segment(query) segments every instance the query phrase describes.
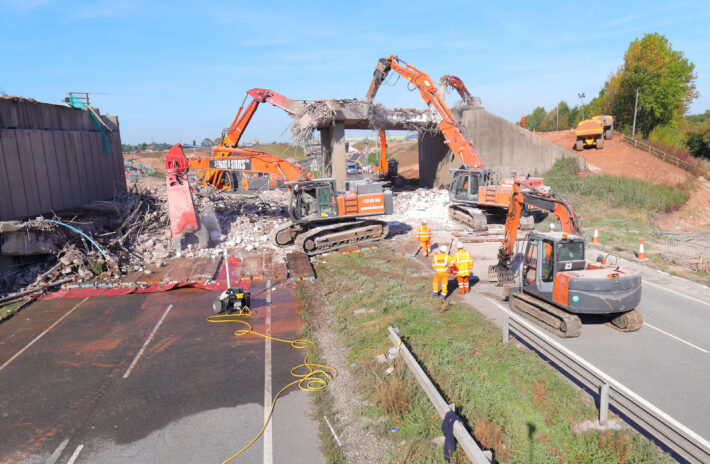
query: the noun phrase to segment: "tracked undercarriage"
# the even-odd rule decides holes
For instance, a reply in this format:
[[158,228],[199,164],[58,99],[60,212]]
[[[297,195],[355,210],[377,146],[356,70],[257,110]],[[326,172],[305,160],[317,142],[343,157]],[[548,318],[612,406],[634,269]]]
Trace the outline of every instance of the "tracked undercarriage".
[[[450,204],[448,210],[449,214],[449,218],[470,228],[475,232],[488,231],[489,219],[497,219],[505,221],[505,214],[496,214],[469,204],[461,203]],[[532,230],[534,226],[534,216],[522,216],[518,227],[522,230]]]
[[[564,338],[572,338],[580,335],[582,328],[581,320],[577,315],[563,310],[534,296],[524,293],[518,290],[511,290],[510,297],[510,308],[529,319],[542,324],[557,335]],[[640,329],[643,324],[643,318],[639,311],[634,309],[623,313],[617,313],[606,315],[610,318],[609,325],[623,332],[632,332]]]
[[295,244],[296,249],[305,253],[310,256],[321,254],[349,246],[375,242],[382,240],[387,236],[389,229],[385,221],[370,219],[365,219],[325,224],[321,222],[289,224],[278,229],[273,234],[273,241],[280,246]]

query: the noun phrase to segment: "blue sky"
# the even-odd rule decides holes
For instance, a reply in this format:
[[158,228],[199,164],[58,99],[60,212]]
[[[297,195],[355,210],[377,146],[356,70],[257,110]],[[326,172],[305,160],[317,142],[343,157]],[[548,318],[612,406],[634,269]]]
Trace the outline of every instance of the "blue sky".
[[[364,98],[377,59],[394,53],[437,79],[444,74],[458,75],[491,112],[514,121],[540,104],[549,109],[563,99],[575,105],[579,91],[595,97],[609,73],[619,66],[630,41],[648,32],[660,32],[695,64],[700,95],[691,108],[691,114],[710,109],[710,2],[637,1],[633,2],[513,2],[405,2],[373,1],[203,2],[121,0],[82,2],[42,0],[0,0],[0,90],[11,94],[59,104],[66,91],[106,92],[91,99],[103,112],[119,115],[123,143],[190,141],[219,135],[233,118],[248,88],[269,88],[295,99]],[[242,140],[287,141],[289,119],[281,110],[262,104]],[[394,87],[382,86],[376,100],[388,106],[424,107],[422,99],[401,80]]]

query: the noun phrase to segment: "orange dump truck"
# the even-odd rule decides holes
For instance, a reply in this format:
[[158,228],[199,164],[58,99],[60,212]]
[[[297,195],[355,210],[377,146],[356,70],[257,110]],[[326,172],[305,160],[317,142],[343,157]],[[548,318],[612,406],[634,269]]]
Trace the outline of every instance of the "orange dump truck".
[[580,151],[585,147],[589,146],[593,146],[597,149],[602,149],[604,144],[604,125],[600,120],[594,119],[582,120],[575,130],[576,140],[575,147],[574,145],[575,150]]
[[597,120],[601,122],[604,128],[604,138],[607,140],[611,140],[613,136],[614,128],[614,120],[613,116],[607,115],[602,115],[598,116],[595,116],[591,119]]

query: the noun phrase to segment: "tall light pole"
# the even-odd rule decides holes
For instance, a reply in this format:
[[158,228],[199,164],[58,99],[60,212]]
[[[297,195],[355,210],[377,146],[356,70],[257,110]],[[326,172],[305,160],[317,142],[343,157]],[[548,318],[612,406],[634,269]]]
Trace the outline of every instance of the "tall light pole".
[[637,113],[638,105],[638,94],[639,90],[637,87],[635,94],[635,101],[634,110],[633,123],[631,136],[632,138],[635,136],[636,122]]
[[583,100],[585,96],[585,94],[583,93],[579,93],[578,96],[579,97],[581,101],[582,115],[582,120],[584,120],[585,119],[584,114],[584,105]]

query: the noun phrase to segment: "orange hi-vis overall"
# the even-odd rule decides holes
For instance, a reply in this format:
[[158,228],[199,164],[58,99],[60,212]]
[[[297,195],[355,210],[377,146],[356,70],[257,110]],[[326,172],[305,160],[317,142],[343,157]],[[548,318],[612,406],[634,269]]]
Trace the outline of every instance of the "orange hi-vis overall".
[[454,256],[454,263],[457,269],[456,274],[460,293],[465,293],[469,292],[469,276],[473,267],[473,259],[470,253],[464,249],[459,249]]
[[421,244],[422,252],[424,256],[428,256],[431,252],[430,243],[431,245],[431,238],[432,236],[430,227],[426,224],[423,224],[418,227],[417,234],[417,239]]
[[448,269],[453,260],[445,253],[440,252],[435,255],[433,259],[433,267],[435,274],[433,281],[433,291],[436,296],[439,291],[439,284],[441,281],[441,293],[443,296],[447,296],[448,274]]

